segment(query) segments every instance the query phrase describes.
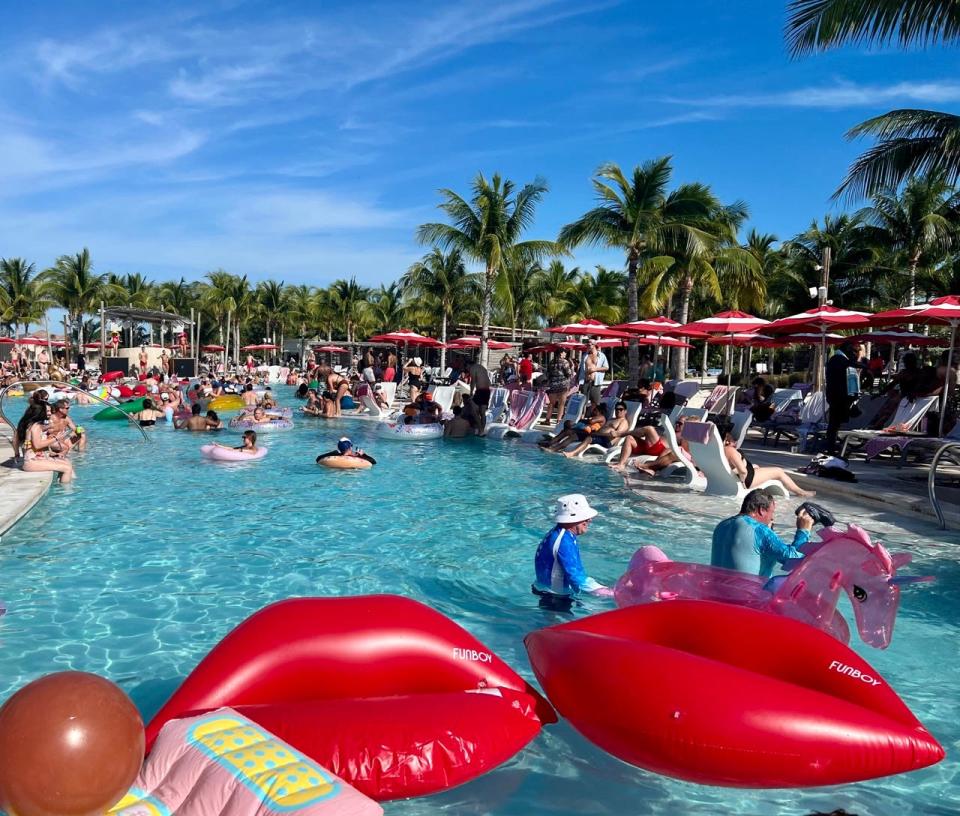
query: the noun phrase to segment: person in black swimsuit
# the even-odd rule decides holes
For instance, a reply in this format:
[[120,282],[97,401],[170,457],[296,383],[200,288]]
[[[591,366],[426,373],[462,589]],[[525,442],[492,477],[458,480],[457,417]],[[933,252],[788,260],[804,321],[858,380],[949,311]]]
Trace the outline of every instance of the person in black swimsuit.
[[737,450],[732,435],[727,433],[724,438],[724,453],[731,470],[748,490],[756,482],[762,482],[777,480],[790,492],[802,497],[812,497],[816,493],[812,491],[806,491],[799,487],[783,469],[778,467],[755,466]]

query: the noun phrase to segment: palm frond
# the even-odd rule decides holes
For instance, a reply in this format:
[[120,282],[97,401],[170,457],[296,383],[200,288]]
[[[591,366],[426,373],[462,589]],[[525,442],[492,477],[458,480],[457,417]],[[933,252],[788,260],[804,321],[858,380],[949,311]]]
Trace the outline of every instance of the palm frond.
[[785,33],[788,49],[794,57],[845,45],[885,45],[895,41],[904,47],[915,45],[923,47],[937,43],[950,43],[960,38],[960,5],[953,0],[792,0],[788,6],[788,17]]

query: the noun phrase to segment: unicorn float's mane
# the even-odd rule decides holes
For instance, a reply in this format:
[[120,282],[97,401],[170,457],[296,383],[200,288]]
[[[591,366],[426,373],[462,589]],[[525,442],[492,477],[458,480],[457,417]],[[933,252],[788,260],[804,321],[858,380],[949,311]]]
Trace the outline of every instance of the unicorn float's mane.
[[[862,528],[854,524],[848,524],[846,530],[842,531],[833,526],[824,528],[819,531],[820,541],[811,540],[800,548],[805,553],[805,558],[809,558],[820,551],[827,544],[844,540],[863,546],[866,555],[875,558],[879,561],[883,571],[892,575],[902,563],[897,563],[900,559],[893,558],[881,543],[872,541],[868,533]],[[790,567],[797,566],[802,563],[803,559],[791,559]]]

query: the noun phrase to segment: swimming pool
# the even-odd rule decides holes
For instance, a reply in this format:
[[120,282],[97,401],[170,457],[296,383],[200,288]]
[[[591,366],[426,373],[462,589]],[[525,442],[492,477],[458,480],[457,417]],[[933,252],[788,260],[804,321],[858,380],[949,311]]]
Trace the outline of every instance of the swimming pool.
[[[78,407],[74,416],[91,431],[91,453],[77,457],[78,479],[73,486],[57,487],[0,542],[0,596],[10,607],[0,626],[5,673],[0,683],[0,700],[39,674],[71,668],[101,673],[121,684],[148,718],[177,684],[224,634],[253,611],[281,597],[394,592],[423,600],[470,630],[528,679],[533,679],[522,643],[524,633],[561,619],[538,608],[529,588],[536,543],[549,527],[551,499],[565,492],[583,492],[602,512],[583,541],[585,565],[594,577],[612,582],[622,571],[635,548],[654,542],[676,559],[705,560],[714,507],[691,501],[697,512],[670,511],[664,493],[644,502],[607,469],[546,454],[531,445],[483,440],[406,442],[377,439],[373,422],[296,418],[295,430],[260,436],[271,452],[262,462],[228,465],[204,461],[198,448],[210,438],[162,427],[148,429],[149,445],[126,423],[89,422],[96,407]],[[894,641],[888,651],[871,650],[856,639],[851,645],[877,667],[949,752],[942,764],[913,774],[830,789],[795,791],[744,791],[696,786],[660,777],[621,763],[590,745],[564,721],[549,727],[513,761],[470,784],[434,797],[388,804],[390,814],[625,814],[798,814],[841,807],[858,814],[943,814],[960,812],[955,753],[960,746],[960,723],[956,717],[960,591],[960,536],[939,534],[935,539],[871,522],[860,509],[857,521],[882,537],[893,550],[908,549],[916,554],[910,573],[936,575],[937,584],[905,590]],[[371,471],[329,471],[312,461],[346,433],[380,461]],[[18,415],[22,400],[10,402],[10,415]],[[852,512],[832,502],[842,520]],[[224,431],[224,442],[240,438],[238,433]]]

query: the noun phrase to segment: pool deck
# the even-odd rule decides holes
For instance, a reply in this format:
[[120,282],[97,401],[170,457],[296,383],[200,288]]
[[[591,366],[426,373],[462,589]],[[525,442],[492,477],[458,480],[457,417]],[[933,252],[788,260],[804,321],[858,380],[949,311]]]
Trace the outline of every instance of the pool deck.
[[[816,490],[820,500],[837,499],[877,512],[909,518],[930,524],[931,529],[936,529],[936,517],[927,495],[927,468],[921,465],[910,465],[900,468],[890,461],[866,462],[861,458],[851,460],[851,469],[859,480],[854,483],[841,482],[800,473],[796,471],[810,461],[809,454],[791,453],[788,447],[763,447],[758,437],[748,435],[742,449],[755,464],[783,467],[803,489]],[[25,473],[11,460],[11,429],[0,421],[0,537],[4,534],[46,494],[53,482],[53,475],[48,473]],[[960,529],[960,488],[943,486],[938,493],[949,529]],[[642,493],[651,483],[639,478],[627,479],[627,486]],[[674,501],[682,506],[684,491],[670,491]],[[344,418],[376,421],[373,417],[345,414]]]
[[22,471],[12,458],[12,428],[0,421],[0,538],[32,509],[35,504],[47,493],[53,481],[53,473],[29,473]]

